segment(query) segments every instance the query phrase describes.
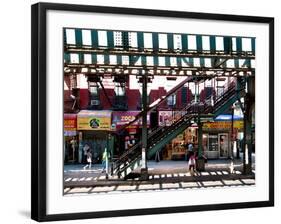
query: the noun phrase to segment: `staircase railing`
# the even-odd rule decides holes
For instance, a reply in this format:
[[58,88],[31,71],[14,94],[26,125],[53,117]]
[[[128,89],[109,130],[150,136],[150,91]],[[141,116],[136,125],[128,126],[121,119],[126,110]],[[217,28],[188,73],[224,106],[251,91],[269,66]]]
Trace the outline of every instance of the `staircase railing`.
[[[131,160],[136,156],[140,155],[141,153],[139,149],[139,146],[140,148],[142,142],[141,141],[136,142],[133,146],[126,151],[115,161],[113,161],[113,170],[117,170],[119,166],[125,165],[122,163],[126,163],[129,160]],[[148,134],[148,146],[151,142],[151,139],[154,139],[159,136],[157,135],[159,134],[167,130],[168,130],[172,129],[174,125],[178,123],[180,119],[178,119],[173,122],[171,126],[161,126],[154,129],[149,133]],[[183,115],[181,118],[185,115],[189,113],[191,106],[192,105],[188,105],[181,110],[180,111]],[[185,112],[184,114],[182,113]]]
[[[192,77],[188,77],[185,79],[177,85],[167,92],[165,96],[159,98],[149,105],[147,109],[147,112],[149,112],[156,108],[157,106],[166,100],[170,96],[180,89],[183,85],[192,79]],[[137,114],[133,120],[128,123],[123,125],[123,126],[118,129],[117,128],[117,132],[121,132],[123,130],[127,127],[131,125],[141,118],[144,112],[142,110],[141,112]]]
[[[170,126],[161,126],[154,129],[148,134],[148,148],[155,144],[165,136],[172,131],[182,123],[190,121],[194,118],[199,111],[203,114],[210,113],[216,110],[218,110],[227,102],[238,92],[244,89],[244,87],[242,84],[242,88],[237,90],[235,85],[230,85],[223,95],[215,99],[213,106],[208,103],[198,104],[189,104],[181,110],[177,112],[181,115],[178,119],[174,120]],[[131,148],[122,154],[117,160],[113,162],[113,171],[120,173],[130,165],[130,163],[134,162],[139,159],[140,159],[141,155],[140,146],[141,148],[141,141],[136,142]],[[212,96],[211,96],[204,101],[209,103]]]

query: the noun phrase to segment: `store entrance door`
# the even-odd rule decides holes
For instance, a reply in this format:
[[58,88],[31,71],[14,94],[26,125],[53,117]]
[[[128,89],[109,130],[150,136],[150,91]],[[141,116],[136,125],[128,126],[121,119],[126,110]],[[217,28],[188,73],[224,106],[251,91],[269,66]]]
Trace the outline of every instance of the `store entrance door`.
[[226,158],[228,155],[228,141],[229,143],[228,134],[226,133],[221,133],[223,134],[218,134],[219,144],[219,152],[220,158]]

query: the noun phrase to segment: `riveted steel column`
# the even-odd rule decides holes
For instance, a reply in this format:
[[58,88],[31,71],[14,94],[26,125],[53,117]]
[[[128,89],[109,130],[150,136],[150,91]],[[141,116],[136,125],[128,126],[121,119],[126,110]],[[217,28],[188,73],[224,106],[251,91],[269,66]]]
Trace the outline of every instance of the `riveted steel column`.
[[241,54],[242,52],[242,38],[241,37],[237,37],[236,40],[236,50],[238,54]]
[[203,137],[203,125],[200,120],[200,108],[198,108],[198,123],[197,121],[198,127],[198,155],[197,155],[198,157],[196,166],[198,171],[205,171],[205,161],[202,155],[203,155],[202,151],[203,151],[202,141]]
[[80,47],[82,46],[82,30],[80,29],[75,29],[75,35],[76,45]]
[[181,36],[182,50],[183,52],[187,52],[188,50],[188,44],[187,35],[183,34]]
[[[200,112],[198,115],[198,156],[199,158],[202,157],[202,135],[203,137],[202,127],[203,125],[200,120]],[[200,109],[199,107],[198,109]]]
[[141,179],[147,179],[148,176],[147,171],[147,135],[148,137],[147,128],[147,84],[148,80],[147,78],[147,74],[143,74],[142,81],[142,106],[143,110],[142,121],[142,158],[141,175]]
[[251,46],[252,50],[251,48],[253,54],[255,55],[255,39],[257,38],[251,38]]
[[253,143],[252,138],[252,114],[251,114],[255,97],[255,89],[254,78],[251,78],[247,77],[246,80],[248,88],[246,95],[244,99],[244,131],[243,152],[243,173],[246,174],[251,174],[252,172],[252,147]]
[[99,43],[98,38],[98,31],[96,30],[91,30],[91,39],[92,47],[94,48],[98,48],[98,44],[99,46],[98,41]]

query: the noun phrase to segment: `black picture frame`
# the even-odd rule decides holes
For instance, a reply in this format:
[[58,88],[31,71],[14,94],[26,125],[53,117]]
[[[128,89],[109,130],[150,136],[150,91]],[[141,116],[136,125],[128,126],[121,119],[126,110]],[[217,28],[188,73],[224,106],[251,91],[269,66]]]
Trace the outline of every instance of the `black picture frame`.
[[[31,88],[32,101],[31,110],[31,117],[32,137],[31,141],[32,145],[31,166],[31,218],[38,221],[72,220],[79,219],[109,217],[141,215],[201,211],[261,207],[274,206],[274,18],[266,17],[261,17],[219,14],[201,13],[178,11],[171,11],[144,9],[111,7],[65,4],[43,3],[32,4],[31,25],[32,26],[31,33],[31,74],[32,79]],[[48,10],[60,10],[72,12],[85,12],[89,13],[94,12],[131,15],[149,16],[173,18],[183,18],[213,20],[220,21],[243,22],[251,22],[269,25],[269,72],[269,122],[269,144],[268,148],[269,152],[269,200],[263,201],[236,203],[230,203],[210,205],[183,206],[158,208],[123,210],[105,211],[78,213],[58,214],[50,215],[46,213],[46,191],[47,193],[46,184],[46,146],[47,142],[46,135],[46,131],[47,125],[46,121],[47,111],[46,99],[47,95],[46,90],[46,50],[47,32],[46,34],[47,19],[46,14]]]

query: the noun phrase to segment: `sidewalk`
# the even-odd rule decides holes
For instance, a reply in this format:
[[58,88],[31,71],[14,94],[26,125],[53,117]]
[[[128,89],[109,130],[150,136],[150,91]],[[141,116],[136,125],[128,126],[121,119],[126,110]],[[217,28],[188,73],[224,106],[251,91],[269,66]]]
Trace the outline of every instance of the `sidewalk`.
[[[187,161],[181,161],[163,160],[159,161],[161,162],[156,162],[152,160],[147,161],[148,170],[149,174],[160,174],[175,173],[186,172],[188,168],[188,166]],[[83,173],[84,174],[92,174],[95,178],[95,176],[106,175],[102,173],[102,165],[100,164],[93,164],[91,168],[92,169],[86,168],[84,171],[83,167],[86,165],[84,164],[73,164],[69,165],[64,165],[64,173],[67,177],[67,175]],[[205,165],[205,169],[206,171],[225,170],[229,170],[231,160],[227,159],[221,159],[219,160],[208,160],[208,161]],[[243,164],[242,159],[238,160],[236,158],[234,161],[234,169],[241,172],[242,170]],[[253,162],[252,166],[254,170],[255,168],[255,159],[253,155]],[[137,168],[134,172],[139,172],[141,168]]]
[[[128,180],[118,179],[117,175],[111,176],[109,175],[107,180],[106,174],[102,172],[102,164],[94,164],[90,169],[83,170],[84,165],[66,165],[64,172],[64,187],[68,189],[76,188],[101,187],[105,188],[106,187],[150,185],[160,184],[185,183],[195,183],[208,182],[225,183],[225,181],[232,181],[237,180],[241,185],[241,180],[245,179],[246,181],[253,180],[252,185],[254,182],[255,176],[254,163],[253,166],[253,174],[249,175],[242,175],[242,167],[243,165],[241,160],[234,160],[234,173],[230,174],[229,170],[230,160],[209,160],[205,165],[205,171],[201,172],[195,172],[195,176],[191,176],[188,170],[187,163],[186,161],[162,161],[158,162],[152,161],[148,161],[148,169],[149,179],[146,181],[141,181],[137,178],[132,180]],[[135,173],[140,172],[139,168],[134,171]]]
[[[159,163],[148,161],[149,173],[149,177],[147,181],[139,180],[138,178],[129,180],[118,179],[117,176],[113,176],[106,179],[105,173],[99,173],[98,165],[91,170],[80,172],[78,168],[70,170],[65,173],[64,190],[64,195],[83,194],[110,193],[137,192],[148,191],[156,191],[178,189],[193,189],[206,188],[250,186],[255,185],[255,174],[248,175],[244,175],[236,169],[234,174],[230,174],[226,167],[227,165],[227,161],[220,163],[212,162],[208,164],[209,171],[199,172],[195,172],[193,176],[188,172],[186,162],[182,161],[162,161]],[[220,166],[220,168],[215,168],[216,166]],[[213,168],[212,172],[209,168]],[[215,172],[214,169],[218,169]]]

